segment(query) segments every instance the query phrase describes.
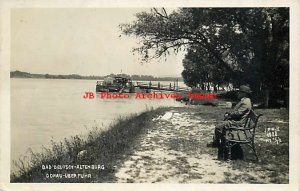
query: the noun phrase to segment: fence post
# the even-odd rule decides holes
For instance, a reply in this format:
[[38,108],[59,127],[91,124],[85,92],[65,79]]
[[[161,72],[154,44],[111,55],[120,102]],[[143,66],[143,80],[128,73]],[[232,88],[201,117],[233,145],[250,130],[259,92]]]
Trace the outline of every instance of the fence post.
[[173,85],[173,90],[175,90],[175,79]]

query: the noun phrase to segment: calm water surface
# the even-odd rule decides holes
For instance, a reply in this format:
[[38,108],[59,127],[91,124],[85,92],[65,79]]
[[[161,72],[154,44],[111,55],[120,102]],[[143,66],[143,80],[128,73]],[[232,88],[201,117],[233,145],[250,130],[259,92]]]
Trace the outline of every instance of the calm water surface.
[[[15,160],[27,154],[29,147],[35,151],[40,151],[42,146],[49,146],[51,139],[55,141],[61,141],[65,138],[80,134],[85,134],[93,127],[97,126],[104,129],[118,117],[129,115],[133,113],[138,113],[151,107],[156,108],[160,106],[179,106],[183,104],[171,99],[154,100],[146,99],[142,100],[134,99],[97,99],[87,100],[83,99],[84,93],[88,91],[95,91],[96,80],[72,80],[50,79],[11,79],[11,159]],[[164,83],[169,85],[169,82]]]

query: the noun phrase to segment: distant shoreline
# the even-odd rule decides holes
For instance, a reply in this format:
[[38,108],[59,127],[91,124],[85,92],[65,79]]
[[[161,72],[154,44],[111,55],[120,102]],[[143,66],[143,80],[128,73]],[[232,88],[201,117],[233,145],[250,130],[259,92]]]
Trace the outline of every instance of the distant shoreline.
[[112,74],[105,76],[93,76],[95,75],[89,76],[83,76],[76,74],[63,75],[43,74],[36,74],[27,72],[17,71],[11,71],[10,74],[10,78],[25,78],[44,79],[77,79],[96,80],[102,80],[107,77],[111,77],[118,76],[129,78],[135,81],[139,81],[137,80],[144,81],[174,81],[178,79],[178,81],[183,81],[182,77],[156,77],[149,75],[137,75],[117,74]]

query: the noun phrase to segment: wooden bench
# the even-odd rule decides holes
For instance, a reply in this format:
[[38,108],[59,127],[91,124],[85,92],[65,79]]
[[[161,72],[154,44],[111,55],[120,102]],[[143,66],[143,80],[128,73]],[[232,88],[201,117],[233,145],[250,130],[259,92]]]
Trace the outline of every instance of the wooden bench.
[[244,127],[235,127],[233,126],[227,129],[226,130],[224,139],[221,141],[224,141],[222,145],[224,145],[225,149],[225,152],[228,152],[227,158],[226,156],[225,159],[231,157],[232,153],[231,151],[233,146],[237,145],[238,144],[245,144],[249,146],[253,151],[255,155],[256,159],[255,158],[256,162],[258,159],[257,152],[256,154],[255,146],[254,142],[256,129],[258,120],[262,115],[263,114],[257,114],[252,110],[251,110],[248,116],[244,125]]

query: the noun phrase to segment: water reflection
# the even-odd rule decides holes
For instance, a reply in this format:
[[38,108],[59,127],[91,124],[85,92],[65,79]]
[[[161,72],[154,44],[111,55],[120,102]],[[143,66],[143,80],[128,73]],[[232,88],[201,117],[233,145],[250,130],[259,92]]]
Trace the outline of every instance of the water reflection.
[[104,129],[117,118],[135,113],[139,113],[151,107],[156,108],[160,106],[180,106],[181,104],[172,99],[135,99],[135,94],[131,94],[130,99],[99,99],[99,94],[93,99],[84,99],[85,92],[95,92],[95,80],[71,80],[49,79],[11,79],[11,159],[16,160],[22,155],[26,154],[26,149],[31,148],[36,151],[40,150],[42,145],[47,146],[50,144],[50,140],[61,141],[66,137],[87,133],[93,127],[97,126]]

